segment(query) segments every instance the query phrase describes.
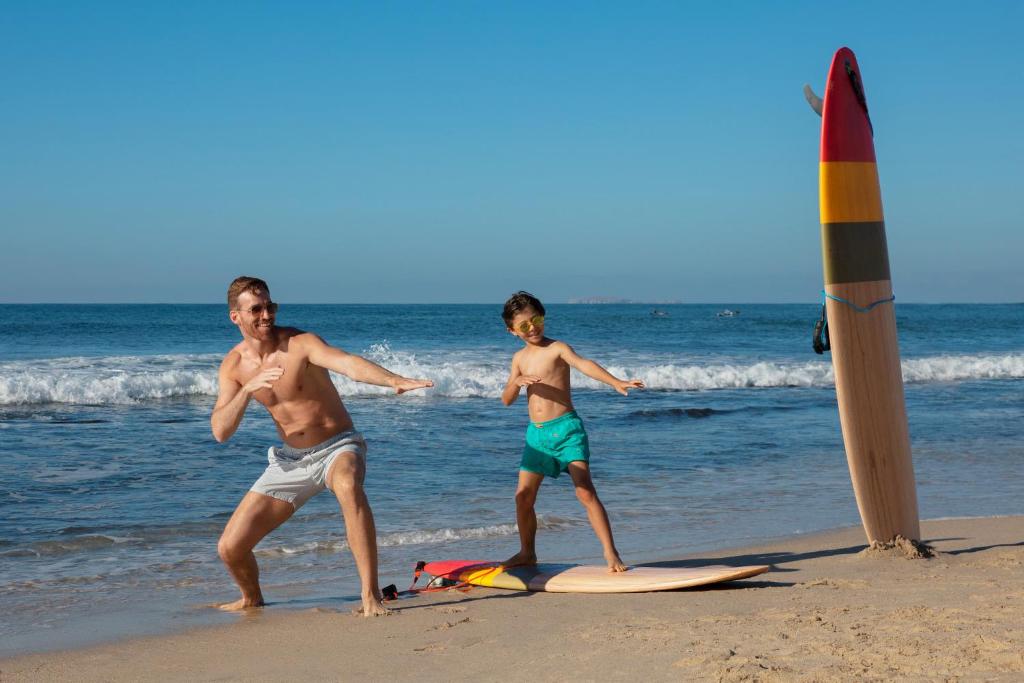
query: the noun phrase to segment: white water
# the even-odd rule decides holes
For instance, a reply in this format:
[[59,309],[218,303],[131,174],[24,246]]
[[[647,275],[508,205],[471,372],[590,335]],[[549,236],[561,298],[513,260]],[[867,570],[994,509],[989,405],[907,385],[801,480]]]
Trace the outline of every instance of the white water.
[[[216,396],[219,355],[169,355],[165,356],[119,356],[95,358],[80,357],[0,362],[0,405],[30,405],[54,403],[85,405],[127,404],[174,397]],[[826,359],[801,363],[761,362],[750,364],[692,364],[673,362],[623,365],[609,364],[608,370],[617,376],[642,379],[651,390],[675,390],[688,391],[745,388],[796,387],[826,387],[834,384],[832,366]],[[431,378],[435,384],[433,390],[405,396],[463,397],[498,397],[507,379],[507,365],[482,361],[467,354],[465,358],[446,356],[424,357],[412,353],[396,352],[382,345],[373,347],[366,356],[405,376]],[[905,382],[920,383],[1024,378],[1024,354],[945,356],[903,360],[902,367]],[[392,390],[354,382],[340,375],[331,375],[343,396],[388,395]],[[600,384],[574,372],[574,385],[580,388],[603,388]]]

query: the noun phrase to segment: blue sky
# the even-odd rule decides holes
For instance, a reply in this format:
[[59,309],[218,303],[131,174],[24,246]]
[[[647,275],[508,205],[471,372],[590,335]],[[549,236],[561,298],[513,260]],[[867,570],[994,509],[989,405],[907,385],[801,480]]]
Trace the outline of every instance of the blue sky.
[[899,301],[1024,301],[1021,181],[1024,176],[1024,83],[1018,50],[1024,2],[715,3],[386,3],[35,3],[7,4],[0,28],[0,302],[220,302],[229,280],[242,273],[265,277],[278,300],[297,302],[495,302],[524,287],[552,302],[593,295],[691,302],[797,302],[818,300],[822,281],[817,202],[819,120],[802,99],[805,81],[820,92],[834,50],[845,44],[857,52],[873,117],[894,284]]

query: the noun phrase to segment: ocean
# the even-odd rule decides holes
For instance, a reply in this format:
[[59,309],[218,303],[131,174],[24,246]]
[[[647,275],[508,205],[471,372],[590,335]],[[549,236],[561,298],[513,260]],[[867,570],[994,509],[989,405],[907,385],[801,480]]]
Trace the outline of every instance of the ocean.
[[[237,434],[227,444],[216,444],[208,428],[220,358],[240,338],[223,305],[0,305],[0,606],[0,655],[59,648],[240,618],[204,606],[238,596],[216,554],[216,541],[231,511],[263,469],[277,433],[264,409],[253,402]],[[842,444],[830,359],[813,354],[809,339],[821,305],[729,305],[741,314],[723,318],[713,305],[650,306],[646,305],[549,305],[546,331],[623,378],[641,378],[649,388],[625,397],[574,372],[574,400],[590,434],[594,483],[609,512],[619,550],[627,563],[647,562],[859,523]],[[409,377],[431,378],[435,388],[400,396],[335,375],[335,381],[369,446],[367,488],[378,526],[381,580],[405,589],[417,560],[505,558],[518,549],[513,497],[527,417],[524,398],[507,409],[498,398],[519,341],[504,330],[499,305],[282,305],[277,323],[315,331],[329,342]],[[896,305],[921,518],[1024,514],[1024,305]],[[273,609],[346,608],[358,599],[358,580],[335,498],[328,493],[315,498],[257,548],[265,594]],[[538,502],[538,551],[543,561],[601,562],[601,549],[566,476],[544,483]]]

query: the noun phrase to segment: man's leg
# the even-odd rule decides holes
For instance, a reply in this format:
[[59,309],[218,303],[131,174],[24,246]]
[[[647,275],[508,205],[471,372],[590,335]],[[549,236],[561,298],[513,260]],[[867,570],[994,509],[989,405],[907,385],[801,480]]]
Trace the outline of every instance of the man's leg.
[[383,606],[378,581],[378,565],[376,532],[373,514],[364,491],[365,465],[364,457],[354,452],[342,451],[334,460],[327,475],[327,484],[339,501],[346,530],[347,540],[351,549],[362,584],[362,612],[364,616],[375,616],[391,613]]
[[224,563],[241,590],[242,599],[221,605],[220,609],[233,610],[262,606],[264,602],[259,583],[259,570],[252,550],[266,535],[286,521],[294,512],[293,504],[262,494],[250,491],[245,495],[228,522],[218,543],[218,553]]
[[619,572],[626,571],[626,567],[622,562],[615,547],[610,525],[606,511],[598,496],[590,475],[588,464],[584,461],[569,462],[568,470],[575,486],[578,499],[585,508],[590,522],[603,547],[603,553],[611,572]]
[[510,567],[533,564],[537,563],[535,543],[537,524],[534,506],[544,475],[520,469],[519,474],[519,480],[515,495],[517,523],[521,542],[521,548],[519,552],[504,562],[504,566]]

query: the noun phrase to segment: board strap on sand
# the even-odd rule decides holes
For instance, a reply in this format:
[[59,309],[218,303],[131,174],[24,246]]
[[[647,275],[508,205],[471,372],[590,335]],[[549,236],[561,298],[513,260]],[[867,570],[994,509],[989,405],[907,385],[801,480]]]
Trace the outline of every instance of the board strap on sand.
[[401,597],[409,597],[423,593],[442,592],[457,590],[461,592],[467,592],[475,587],[470,583],[451,579],[450,576],[435,576],[424,586],[416,589],[416,584],[424,572],[427,563],[419,560],[415,565],[413,578],[409,588],[403,591],[398,591],[396,584],[391,584],[381,589],[383,601],[397,600]]

